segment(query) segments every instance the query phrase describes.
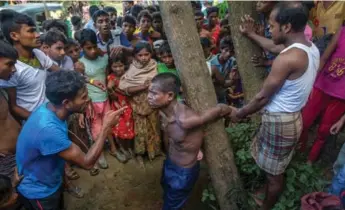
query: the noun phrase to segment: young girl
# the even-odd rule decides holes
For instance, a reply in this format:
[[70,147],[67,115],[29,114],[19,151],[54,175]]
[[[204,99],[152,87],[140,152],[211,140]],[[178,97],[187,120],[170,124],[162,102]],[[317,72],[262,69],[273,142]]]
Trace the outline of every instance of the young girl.
[[130,65],[129,69],[121,78],[119,84],[119,89],[120,89],[130,96],[130,101],[133,111],[133,116],[135,124],[134,126],[135,132],[134,146],[139,164],[143,167],[143,161],[142,157],[147,151],[150,161],[161,152],[160,138],[158,124],[158,112],[150,108],[147,98],[149,84],[151,80],[157,73],[157,63],[151,58],[152,54],[152,50],[151,46],[148,42],[140,41],[135,46],[133,51],[134,57],[133,63]]
[[[109,74],[107,77],[107,87],[111,102],[111,109],[116,110],[125,106],[127,107],[123,114],[121,116],[117,125],[113,127],[113,134],[118,141],[121,151],[126,157],[127,160],[133,157],[132,145],[134,136],[134,122],[132,116],[132,109],[128,99],[124,92],[118,89],[120,78],[124,75],[127,65],[125,57],[121,54],[113,58],[109,59],[108,68]],[[121,155],[120,152],[116,152],[116,157]]]

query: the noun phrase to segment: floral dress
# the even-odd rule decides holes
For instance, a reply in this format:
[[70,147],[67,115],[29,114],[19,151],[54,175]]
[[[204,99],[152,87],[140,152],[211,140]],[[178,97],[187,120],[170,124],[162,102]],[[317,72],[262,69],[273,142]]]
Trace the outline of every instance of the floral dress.
[[[119,121],[116,126],[112,127],[113,134],[116,138],[123,139],[131,140],[133,139],[135,135],[134,130],[134,121],[132,115],[133,110],[132,109],[131,105],[128,100],[127,96],[124,95],[118,92],[113,91],[115,92],[109,94],[113,94],[117,99],[115,100],[111,100],[111,109],[113,110],[117,110],[125,106],[127,106],[127,107],[122,115],[120,116]],[[114,74],[110,74],[107,79],[108,79],[108,82],[113,81],[115,85],[115,88],[117,88],[119,84],[119,78],[117,78]]]

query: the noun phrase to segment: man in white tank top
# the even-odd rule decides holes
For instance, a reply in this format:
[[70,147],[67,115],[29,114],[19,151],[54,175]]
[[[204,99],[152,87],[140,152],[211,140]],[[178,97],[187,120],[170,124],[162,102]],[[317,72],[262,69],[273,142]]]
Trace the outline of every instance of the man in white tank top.
[[306,13],[302,5],[297,6],[287,2],[281,2],[275,6],[270,15],[269,22],[272,35],[272,39],[276,45],[281,44],[287,47],[277,56],[272,65],[272,69],[265,81],[262,88],[256,96],[245,106],[238,110],[234,108],[231,116],[234,121],[244,118],[263,109],[262,123],[259,131],[252,144],[251,153],[257,164],[266,174],[267,182],[265,186],[265,198],[261,209],[268,210],[273,208],[284,188],[284,174],[285,170],[292,158],[296,144],[302,131],[302,121],[300,111],[305,104],[312,88],[316,75],[319,64],[320,55],[318,49],[304,37],[304,31],[308,18]]

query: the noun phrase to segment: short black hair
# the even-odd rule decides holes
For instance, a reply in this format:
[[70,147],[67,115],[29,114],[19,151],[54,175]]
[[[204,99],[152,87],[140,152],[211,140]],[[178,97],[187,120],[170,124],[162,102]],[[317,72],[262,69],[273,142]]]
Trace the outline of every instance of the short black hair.
[[80,16],[72,16],[71,18],[71,22],[73,26],[77,26],[78,25],[82,22],[82,20]]
[[218,7],[213,6],[211,7],[210,7],[206,9],[207,17],[212,13],[215,12],[218,14],[219,10]]
[[100,10],[96,11],[93,15],[92,18],[95,23],[97,22],[97,18],[103,16],[109,16],[109,15],[106,11],[102,10]]
[[223,26],[229,25],[229,23],[228,19],[222,19],[220,22],[220,26],[222,27]]
[[233,42],[230,36],[225,36],[227,37],[222,38],[220,42],[220,49],[227,48],[225,47],[229,47],[230,50],[233,50],[234,48]]
[[57,30],[51,29],[53,30],[48,31],[44,36],[44,44],[49,45],[47,46],[51,46],[56,43],[60,41],[65,44],[66,44],[67,40],[66,41],[66,36],[61,32]]
[[43,22],[42,27],[45,31],[48,31],[54,28],[55,28],[65,34],[65,36],[68,36],[68,27],[66,23],[62,20],[57,19],[53,19],[51,20],[47,20]]
[[208,48],[212,46],[212,44],[209,38],[205,37],[200,37],[200,41],[202,48]]
[[271,11],[275,10],[276,11],[276,15],[275,20],[277,22],[281,25],[285,25],[290,23],[292,28],[295,32],[300,32],[304,31],[306,25],[308,20],[307,12],[305,8],[302,4],[296,5],[297,4],[294,5],[288,2],[279,2],[279,3],[275,5],[274,9]]
[[67,41],[65,45],[65,49],[67,49],[73,46],[78,46],[79,45],[77,41],[71,38],[67,38]]
[[11,39],[10,34],[12,32],[19,32],[23,24],[30,26],[31,27],[36,27],[35,23],[32,18],[27,15],[13,11],[7,10],[5,10],[0,12],[0,16],[1,30],[3,32],[3,36],[5,37],[7,41],[13,44],[13,40]]
[[159,51],[161,54],[165,53],[170,54],[172,54],[171,49],[169,45],[168,41],[164,41],[160,47],[159,46]]
[[136,4],[132,6],[130,10],[130,14],[133,15],[136,19],[138,15],[142,10],[144,10],[143,6]]
[[123,19],[123,18],[124,17],[120,16],[119,17],[118,16],[116,20],[116,24],[118,27],[122,27]]
[[162,17],[160,12],[154,12],[153,11],[152,16],[153,21],[154,19],[158,19],[162,20]]
[[204,13],[200,11],[196,11],[194,14],[194,16],[200,17],[204,17]]
[[79,44],[83,47],[86,43],[88,41],[94,44],[97,44],[97,37],[95,32],[91,29],[83,29],[80,34],[80,37],[76,37],[80,39],[78,39]]
[[154,5],[150,5],[145,8],[145,9],[149,11],[151,14],[157,11],[156,7]]
[[89,7],[89,13],[91,17],[95,14],[94,13],[98,11],[99,10],[100,10],[98,6],[94,5],[93,5]]
[[122,23],[126,23],[124,22],[129,23],[133,25],[136,26],[136,20],[134,16],[130,15],[125,15],[122,19]]
[[63,100],[67,99],[72,100],[77,96],[79,90],[80,90],[85,87],[86,83],[85,78],[79,73],[75,71],[61,70],[59,71],[55,71],[48,75],[45,83],[46,85],[46,96],[51,103],[55,105],[61,105],[63,101]]
[[192,7],[196,7],[194,8],[200,10],[202,9],[202,5],[201,5],[200,1],[191,1],[191,2]]
[[140,22],[140,20],[144,17],[145,17],[152,21],[152,19],[153,21],[152,16],[148,10],[143,10],[138,14],[137,21]]
[[133,55],[137,54],[138,53],[142,50],[145,49],[152,54],[153,51],[150,43],[145,41],[138,41],[135,45],[133,51]]
[[4,40],[0,40],[0,58],[8,58],[14,60],[14,61],[18,59],[18,53],[16,49],[10,44],[6,41]]
[[106,12],[112,12],[117,14],[117,12],[116,8],[115,8],[111,6],[106,6],[106,8],[105,6],[103,10]]
[[0,206],[1,206],[7,203],[11,197],[13,192],[13,188],[12,186],[11,179],[8,177],[4,175],[0,174]]
[[179,94],[181,86],[181,83],[179,78],[174,74],[169,72],[164,72],[166,73],[161,73],[157,75],[153,78],[151,82],[159,85],[159,90],[163,92],[164,93],[173,92],[175,95],[175,97]]

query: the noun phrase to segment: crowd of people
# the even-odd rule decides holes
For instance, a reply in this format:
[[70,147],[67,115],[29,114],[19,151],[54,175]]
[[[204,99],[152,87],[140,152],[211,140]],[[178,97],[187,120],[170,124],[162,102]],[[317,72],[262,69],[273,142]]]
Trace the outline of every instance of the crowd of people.
[[[182,209],[198,177],[200,168],[199,163],[202,158],[203,125],[224,117],[236,122],[262,110],[262,124],[252,143],[251,153],[258,166],[265,172],[267,180],[263,188],[258,190],[256,200],[261,209],[268,210],[273,208],[284,188],[284,173],[296,150],[305,151],[308,138],[308,131],[317,117],[321,116],[317,137],[311,149],[307,162],[312,165],[318,158],[328,136],[339,132],[345,122],[344,61],[343,47],[345,11],[345,2],[328,1],[314,2],[292,2],[258,1],[256,9],[260,16],[260,22],[256,23],[250,15],[245,15],[238,29],[240,33],[262,48],[262,55],[254,56],[249,60],[259,67],[265,67],[267,75],[261,90],[246,105],[230,29],[231,22],[227,14],[220,21],[218,8],[206,0],[203,10],[200,1],[191,1],[194,12],[195,24],[217,97],[218,105],[201,113],[197,113],[186,104],[179,76],[163,25],[163,21],[158,6],[144,7],[131,1],[123,1],[123,17],[118,16],[117,9],[109,6],[100,7],[93,5],[88,8],[89,20],[82,14],[69,16],[73,27],[72,37],[68,35],[67,25],[61,20],[47,20],[43,25],[43,33],[38,33],[35,23],[29,16],[10,10],[1,10],[0,15],[0,24],[2,35],[0,54],[0,131],[5,134],[0,137],[0,208],[14,208],[20,205],[29,210],[63,209],[63,190],[80,199],[84,192],[70,181],[80,178],[74,166],[88,170],[92,177],[109,167],[105,152],[124,164],[131,159],[135,159],[140,167],[144,168],[146,158],[150,161],[166,152],[162,173],[163,201],[163,210]],[[335,178],[345,173],[345,146],[340,153],[335,165]],[[338,196],[345,193],[338,189],[329,190]]]

